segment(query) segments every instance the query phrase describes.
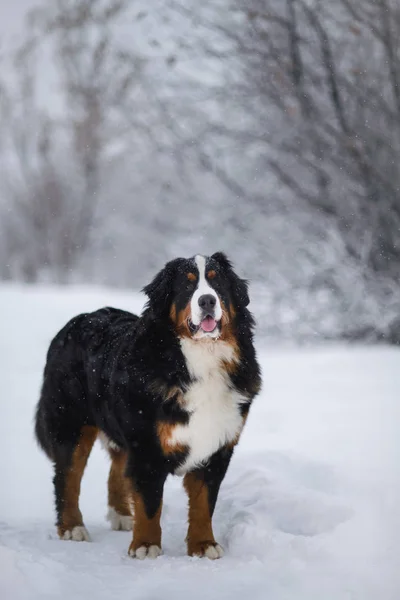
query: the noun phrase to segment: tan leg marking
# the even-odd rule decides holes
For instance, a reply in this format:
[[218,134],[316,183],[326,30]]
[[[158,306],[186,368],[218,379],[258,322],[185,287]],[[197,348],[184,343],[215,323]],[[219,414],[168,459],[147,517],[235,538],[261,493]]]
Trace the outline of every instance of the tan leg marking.
[[155,558],[161,553],[161,530],[160,521],[162,509],[162,501],[154,517],[150,518],[147,516],[143,499],[141,495],[136,490],[132,490],[132,496],[134,507],[134,516],[133,539],[128,550],[130,555],[141,559],[146,557]]
[[131,513],[129,502],[129,492],[130,486],[129,481],[125,476],[125,472],[127,456],[126,452],[110,449],[109,453],[112,461],[108,481],[108,505],[116,510],[119,514],[130,517]]
[[127,453],[122,450],[117,450],[110,448],[108,450],[111,460],[111,464],[108,482],[108,503],[109,509],[107,517],[111,524],[112,530],[123,531],[132,530],[133,521],[130,503],[130,482],[125,476],[126,463],[127,459]]
[[[58,533],[60,538],[67,539],[72,539],[79,541],[88,539],[87,533],[83,526],[82,514],[79,508],[79,500],[81,481],[87,462],[89,456],[98,433],[97,427],[84,426],[81,431],[80,439],[73,453],[71,464],[65,476],[65,484],[63,498],[63,508],[61,518],[61,524],[58,525]],[[76,527],[81,528],[74,533]]]
[[204,482],[196,477],[193,473],[187,473],[184,479],[184,486],[189,498],[189,511],[187,540],[187,551],[190,556],[206,556],[211,559],[220,558],[223,554],[222,548],[216,543],[213,533],[212,526],[212,521],[210,513],[208,495],[208,488]]

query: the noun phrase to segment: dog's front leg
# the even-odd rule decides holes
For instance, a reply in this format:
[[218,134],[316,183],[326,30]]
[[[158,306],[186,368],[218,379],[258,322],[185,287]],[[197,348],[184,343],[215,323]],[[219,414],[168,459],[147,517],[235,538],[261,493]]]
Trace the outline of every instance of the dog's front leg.
[[131,482],[131,495],[133,506],[134,517],[133,522],[133,538],[129,548],[129,555],[140,559],[149,558],[157,558],[161,553],[161,531],[160,520],[162,508],[163,489],[167,473],[157,464],[152,465],[146,461],[145,456],[139,465],[132,461],[128,462],[127,476]]
[[221,558],[223,554],[223,549],[215,540],[212,527],[212,516],[215,508],[220,486],[225,475],[233,452],[232,448],[225,447],[213,455],[207,465],[186,474],[184,480],[184,486],[189,498],[189,508],[187,542],[187,549],[190,556],[203,556],[213,559]]

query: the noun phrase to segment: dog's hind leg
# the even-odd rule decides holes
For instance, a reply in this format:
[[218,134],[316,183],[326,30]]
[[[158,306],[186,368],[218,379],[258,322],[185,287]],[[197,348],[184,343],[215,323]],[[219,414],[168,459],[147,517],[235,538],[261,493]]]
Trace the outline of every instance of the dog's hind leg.
[[53,480],[55,491],[58,535],[62,540],[89,541],[89,535],[83,523],[82,516],[79,506],[80,485],[84,470],[89,456],[98,433],[97,428],[92,426],[83,426],[78,439],[74,445],[58,445],[53,456],[55,474]]
[[107,518],[110,521],[112,530],[131,530],[133,521],[130,503],[130,482],[125,476],[127,456],[126,452],[108,447],[108,451],[111,459],[111,466],[108,481],[108,506],[109,506]]

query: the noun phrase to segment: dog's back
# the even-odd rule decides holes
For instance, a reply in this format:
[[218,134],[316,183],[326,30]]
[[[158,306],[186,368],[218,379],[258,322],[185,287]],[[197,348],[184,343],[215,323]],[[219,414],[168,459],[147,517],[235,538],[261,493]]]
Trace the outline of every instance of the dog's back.
[[136,315],[118,309],[107,307],[94,312],[81,314],[71,319],[58,333],[52,341],[48,350],[41,394],[36,413],[35,426],[36,437],[40,445],[52,460],[57,447],[73,448],[79,436],[82,426],[94,426],[94,415],[88,398],[90,389],[91,372],[95,375],[97,370],[104,364],[113,348],[119,344],[121,339],[128,331],[132,332],[138,319]]

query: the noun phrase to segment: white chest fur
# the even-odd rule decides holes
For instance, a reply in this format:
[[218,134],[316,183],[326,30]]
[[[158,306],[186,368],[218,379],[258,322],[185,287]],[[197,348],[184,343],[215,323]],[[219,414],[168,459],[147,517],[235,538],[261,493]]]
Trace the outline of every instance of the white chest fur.
[[184,444],[189,447],[189,454],[184,464],[176,473],[181,474],[191,470],[205,461],[224,444],[233,441],[242,428],[243,420],[240,413],[240,405],[246,399],[230,387],[228,374],[223,366],[223,361],[231,361],[235,359],[232,347],[224,341],[211,341],[203,342],[181,339],[181,346],[190,374],[196,379],[190,387],[184,396],[185,408],[190,414],[190,419],[188,425],[178,425],[174,430],[171,443]]

